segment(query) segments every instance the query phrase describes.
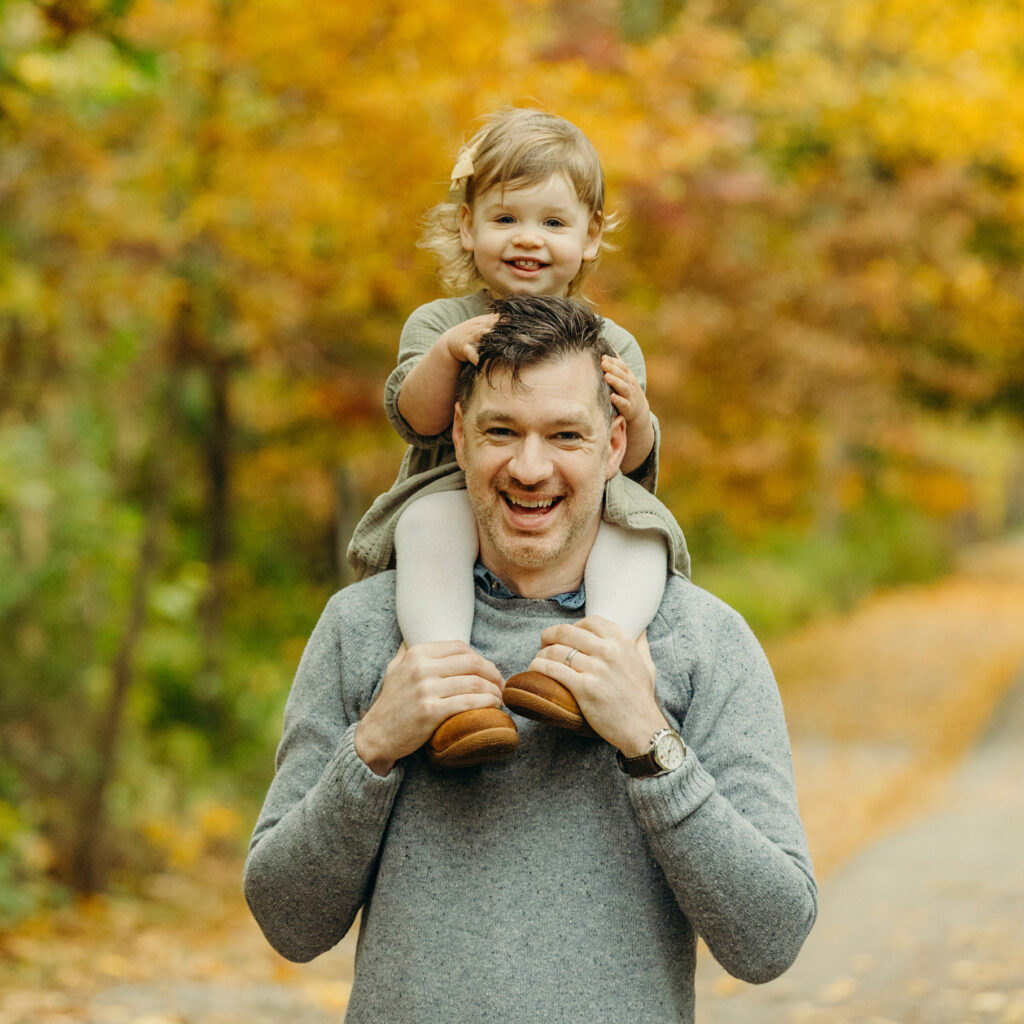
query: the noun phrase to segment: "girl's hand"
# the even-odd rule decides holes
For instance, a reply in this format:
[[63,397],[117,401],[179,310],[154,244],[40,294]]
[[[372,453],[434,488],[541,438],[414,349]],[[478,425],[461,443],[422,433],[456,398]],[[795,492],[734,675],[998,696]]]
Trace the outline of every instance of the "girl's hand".
[[446,349],[449,355],[458,362],[469,362],[476,365],[478,360],[477,347],[479,341],[498,321],[498,314],[484,314],[465,321],[445,331],[438,340],[438,344]]
[[440,434],[451,426],[457,381],[463,363],[470,362],[475,365],[478,361],[477,346],[480,338],[492,328],[498,319],[497,314],[484,314],[465,321],[440,334],[404,379],[397,400],[399,413],[416,434],[432,437]]
[[620,357],[603,356],[602,361],[602,369],[606,381],[612,389],[611,401],[619,413],[623,415],[628,427],[634,420],[651,414],[646,396],[637,377]]
[[612,389],[611,402],[626,421],[627,435],[627,449],[621,466],[622,472],[627,473],[643,464],[650,454],[655,442],[655,438],[649,403],[637,377],[620,357],[603,356],[601,361],[605,379]]

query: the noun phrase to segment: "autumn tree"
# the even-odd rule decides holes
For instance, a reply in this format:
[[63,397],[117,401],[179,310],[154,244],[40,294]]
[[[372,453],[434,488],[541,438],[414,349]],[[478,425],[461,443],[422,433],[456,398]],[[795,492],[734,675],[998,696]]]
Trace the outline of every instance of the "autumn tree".
[[[0,556],[12,570],[0,577],[0,674],[0,843],[43,834],[51,865],[78,887],[99,887],[153,808],[176,813],[218,772],[237,786],[265,781],[280,698],[322,599],[345,578],[341,551],[362,508],[391,482],[401,451],[379,407],[403,318],[438,292],[429,259],[416,246],[422,211],[446,196],[448,169],[479,116],[507,103],[540,105],[578,122],[603,155],[611,204],[624,218],[592,288],[595,303],[636,334],[648,358],[651,402],[663,425],[660,492],[693,540],[698,571],[724,549],[754,545],[781,528],[807,539],[852,537],[863,565],[881,531],[871,504],[921,509],[939,522],[974,509],[973,478],[928,437],[937,422],[1022,420],[1021,258],[1020,4],[1005,0],[920,11],[910,0],[619,2],[485,0],[470,6],[411,4],[299,7],[277,0],[2,0],[0,13]],[[0,872],[21,870],[18,851],[0,854]]]

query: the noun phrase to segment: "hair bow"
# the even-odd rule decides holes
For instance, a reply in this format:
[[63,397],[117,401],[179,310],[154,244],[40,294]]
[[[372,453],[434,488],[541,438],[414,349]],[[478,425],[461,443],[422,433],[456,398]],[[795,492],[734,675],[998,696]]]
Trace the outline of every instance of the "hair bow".
[[468,147],[463,147],[460,151],[455,165],[451,173],[451,191],[456,191],[463,185],[464,181],[474,173],[473,151]]

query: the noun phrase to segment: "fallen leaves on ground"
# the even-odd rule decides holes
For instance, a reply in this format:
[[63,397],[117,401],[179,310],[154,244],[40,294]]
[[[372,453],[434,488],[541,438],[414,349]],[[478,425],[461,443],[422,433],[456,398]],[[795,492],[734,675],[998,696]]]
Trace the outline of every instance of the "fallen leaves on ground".
[[312,965],[298,966],[281,959],[267,944],[245,906],[241,891],[241,865],[236,859],[207,859],[190,874],[174,873],[153,877],[139,895],[94,897],[34,919],[15,932],[0,936],[0,1024],[256,1024],[285,1021],[289,1024],[321,1024],[339,1020],[349,997],[354,936]]
[[989,723],[998,705],[1024,668],[1024,543],[1020,542],[974,547],[965,554],[959,571],[941,582],[876,595],[850,615],[821,621],[768,646],[768,654],[780,684],[792,739],[801,809],[818,873],[824,875],[860,847],[909,814],[929,804],[939,784]]

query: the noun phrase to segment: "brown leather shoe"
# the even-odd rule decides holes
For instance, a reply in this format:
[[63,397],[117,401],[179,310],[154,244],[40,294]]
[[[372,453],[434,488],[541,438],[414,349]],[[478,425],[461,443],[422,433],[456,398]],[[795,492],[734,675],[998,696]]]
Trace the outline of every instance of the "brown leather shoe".
[[572,693],[562,684],[547,675],[534,671],[527,671],[513,675],[507,680],[503,693],[503,701],[512,710],[525,717],[574,732],[582,736],[596,735],[585,719]]
[[428,760],[434,766],[440,768],[461,768],[505,758],[514,753],[518,745],[518,730],[512,717],[502,709],[492,707],[466,711],[455,715],[440,724],[425,747]]

